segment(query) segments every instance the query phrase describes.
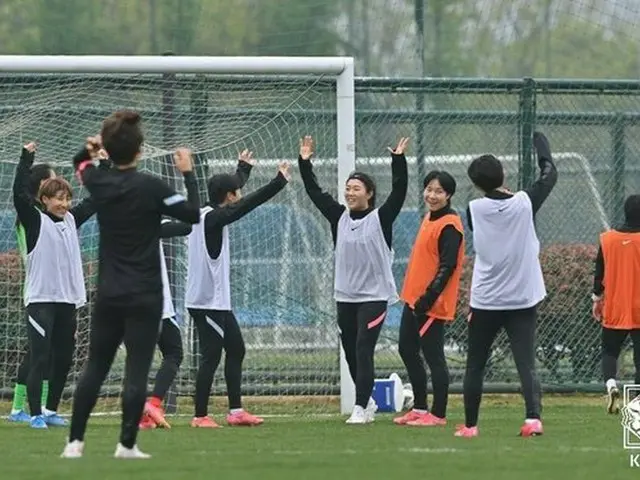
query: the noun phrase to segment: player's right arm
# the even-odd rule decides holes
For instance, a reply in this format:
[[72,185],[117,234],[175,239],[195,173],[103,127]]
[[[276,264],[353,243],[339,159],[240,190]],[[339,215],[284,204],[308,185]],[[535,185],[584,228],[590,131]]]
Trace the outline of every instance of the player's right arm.
[[601,244],[600,243],[595,262],[593,289],[592,296],[593,304],[592,311],[594,318],[601,321],[602,311],[602,302],[604,291],[604,276],[605,270],[604,257]]
[[23,147],[20,159],[17,166],[13,184],[13,201],[17,216],[19,222],[25,230],[27,236],[31,236],[35,235],[36,240],[39,233],[40,223],[40,214],[34,204],[34,200],[29,190],[30,169],[34,162],[36,149],[35,143],[29,143]]
[[255,161],[253,158],[253,152],[249,151],[248,149],[244,149],[239,155],[239,159],[235,175],[238,180],[239,184],[239,188],[243,188],[248,180],[253,167],[255,165]]
[[197,181],[193,172],[193,166],[191,156],[191,152],[187,149],[178,149],[174,155],[174,162],[176,167],[183,175],[187,192],[187,198],[176,192],[168,185],[160,179],[153,177],[156,182],[154,188],[160,207],[161,214],[165,215],[190,224],[195,224],[199,223],[200,217],[200,204]]
[[336,225],[346,207],[338,202],[328,193],[322,190],[313,171],[311,160],[313,153],[313,140],[311,136],[305,136],[300,142],[300,147],[298,163],[305,190],[313,203],[327,220],[331,223],[332,226]]
[[282,162],[279,166],[277,175],[271,182],[252,193],[245,196],[236,202],[224,205],[217,208],[208,214],[205,220],[205,232],[212,232],[217,230],[240,219],[259,206],[271,199],[287,185],[290,179],[289,166],[288,162]]
[[525,190],[531,200],[533,213],[535,215],[549,195],[553,189],[557,182],[558,175],[556,167],[552,159],[549,142],[545,135],[539,132],[535,132],[533,136],[533,143],[538,155],[538,163],[540,170],[540,177],[532,186]]
[[161,225],[160,238],[166,239],[167,238],[172,238],[182,236],[186,236],[190,234],[192,230],[191,224],[183,222],[178,221],[174,221],[167,219],[163,219]]

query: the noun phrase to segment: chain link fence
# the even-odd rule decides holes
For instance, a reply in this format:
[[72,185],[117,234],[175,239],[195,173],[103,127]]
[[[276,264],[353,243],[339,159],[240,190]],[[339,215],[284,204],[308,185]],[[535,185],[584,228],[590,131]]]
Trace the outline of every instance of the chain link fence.
[[[10,393],[26,340],[21,302],[22,270],[15,249],[11,185],[21,144],[33,138],[42,144],[37,160],[53,163],[58,172],[71,180],[70,159],[82,138],[98,129],[102,119],[116,108],[127,107],[141,111],[148,131],[143,167],[180,187],[182,183],[170,165],[170,151],[180,144],[193,148],[202,192],[207,176],[233,170],[239,149],[251,148],[259,160],[245,189],[248,194],[275,176],[278,160],[292,160],[294,180],[283,192],[231,228],[233,301],[247,343],[245,394],[322,396],[339,394],[339,353],[332,292],[333,262],[330,226],[309,201],[295,168],[298,139],[307,133],[314,136],[318,145],[314,165],[321,186],[335,197],[342,195],[337,186],[335,96],[333,80],[324,78],[119,77],[0,77],[0,184],[4,193],[0,199],[0,392]],[[405,268],[424,209],[422,201],[422,180],[430,169],[447,169],[459,182],[452,206],[463,215],[469,201],[478,195],[467,178],[466,167],[473,157],[491,151],[505,162],[507,185],[514,190],[531,184],[538,174],[530,134],[538,128],[549,137],[559,171],[558,184],[537,218],[548,297],[540,308],[538,355],[544,387],[557,391],[600,389],[599,327],[590,317],[592,272],[599,232],[620,221],[623,198],[638,187],[640,107],[640,83],[457,79],[449,80],[366,79],[356,79],[357,168],[374,175],[382,201],[390,190],[390,160],[386,147],[394,145],[401,136],[412,137],[408,154],[410,182],[406,203],[394,226],[395,273],[398,289],[402,285]],[[173,289],[184,333],[185,359],[174,389],[180,395],[191,395],[198,361],[197,342],[182,300],[186,270],[185,239],[174,239],[166,243]],[[467,303],[473,257],[471,234],[467,229],[465,270],[456,322],[448,328],[446,346],[454,391],[459,390],[464,372]],[[381,335],[376,361],[379,378],[394,372],[407,379],[396,347],[401,305],[392,306]],[[517,376],[504,334],[496,342],[487,372],[487,390],[517,391]],[[94,220],[80,230],[91,296],[98,236]],[[73,385],[86,359],[91,305],[81,311],[78,350],[69,382]],[[122,371],[120,354],[103,393],[119,396]],[[621,379],[631,379],[630,350],[625,349],[621,363]],[[213,394],[224,394],[223,374],[217,374]],[[78,197],[85,193],[74,183]]]

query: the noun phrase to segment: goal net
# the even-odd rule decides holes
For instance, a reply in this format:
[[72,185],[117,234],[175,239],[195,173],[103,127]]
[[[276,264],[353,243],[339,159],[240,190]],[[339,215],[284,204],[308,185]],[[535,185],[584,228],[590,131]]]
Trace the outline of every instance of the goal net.
[[[134,109],[142,113],[145,135],[141,168],[159,176],[179,190],[184,190],[181,175],[174,169],[171,156],[177,146],[192,148],[203,203],[207,200],[206,179],[213,174],[236,171],[239,150],[250,149],[258,160],[243,191],[248,193],[269,182],[276,175],[278,162],[286,159],[292,163],[293,180],[273,199],[230,227],[232,304],[245,338],[247,353],[244,364],[243,391],[248,406],[262,404],[257,410],[263,413],[287,404],[287,411],[335,411],[340,390],[338,338],[332,296],[333,267],[331,238],[328,224],[308,199],[297,171],[298,141],[305,133],[316,139],[315,172],[323,188],[336,197],[339,176],[350,169],[353,138],[353,78],[350,58],[298,59],[223,59],[147,58],[143,62],[106,57],[92,63],[90,57],[78,68],[54,58],[42,63],[26,59],[26,68],[8,68],[12,57],[0,57],[0,102],[0,304],[0,391],[5,400],[10,396],[26,349],[26,327],[21,294],[23,270],[17,253],[11,187],[21,146],[32,140],[39,144],[35,163],[46,162],[74,185],[75,202],[88,194],[74,178],[70,160],[87,135],[98,133],[102,119],[118,108]],[[186,273],[186,238],[175,238],[164,242],[177,317],[183,333],[184,359],[168,400],[170,410],[177,404],[177,412],[191,415],[195,375],[199,361],[197,338],[184,304]],[[98,228],[94,217],[79,229],[90,304],[79,311],[77,347],[62,407],[69,406],[70,395],[87,358],[91,315],[97,272]],[[104,387],[96,412],[118,412],[125,352],[120,349]],[[224,357],[214,379],[213,401],[225,406]],[[158,352],[149,381],[150,389],[161,357]],[[339,172],[339,162],[346,166]]]

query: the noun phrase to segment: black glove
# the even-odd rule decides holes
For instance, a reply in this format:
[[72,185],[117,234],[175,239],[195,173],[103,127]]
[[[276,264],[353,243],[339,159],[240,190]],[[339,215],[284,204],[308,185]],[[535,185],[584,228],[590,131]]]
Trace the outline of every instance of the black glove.
[[429,301],[426,294],[418,299],[415,303],[413,312],[416,317],[423,317],[427,315],[428,311],[433,305],[429,305]]
[[544,159],[548,160],[552,160],[550,145],[548,140],[544,134],[540,132],[534,132],[533,137],[533,144],[537,152],[539,164],[541,164]]
[[21,161],[25,163],[30,167],[33,165],[35,158],[35,150],[34,152],[30,152],[30,151],[23,147],[22,149],[21,156]]

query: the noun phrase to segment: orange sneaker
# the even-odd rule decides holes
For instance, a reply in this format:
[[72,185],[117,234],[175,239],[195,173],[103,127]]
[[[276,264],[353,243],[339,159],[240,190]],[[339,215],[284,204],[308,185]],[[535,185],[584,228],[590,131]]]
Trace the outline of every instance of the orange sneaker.
[[412,426],[443,426],[447,423],[445,418],[441,418],[436,416],[431,413],[420,415],[420,417],[414,420],[407,422],[407,425]]
[[226,418],[227,422],[230,426],[256,426],[261,425],[264,421],[262,418],[255,416],[244,410],[242,410],[236,413],[229,413]]
[[203,417],[194,417],[191,422],[191,427],[202,428],[219,428],[220,426],[212,419],[208,416]]
[[158,427],[170,429],[171,428],[170,424],[166,421],[163,408],[155,405],[151,402],[147,401],[144,408],[144,413],[155,422]]
[[140,430],[152,429],[156,428],[156,424],[148,415],[143,413],[143,415],[140,421],[139,426]]
[[424,416],[428,415],[427,411],[423,413],[421,412],[416,412],[415,410],[411,410],[401,416],[394,418],[393,421],[396,425],[405,425],[411,422],[419,419]]
[[538,436],[543,434],[543,429],[542,422],[538,419],[530,421],[525,421],[524,425],[520,428],[520,436],[525,437]]

